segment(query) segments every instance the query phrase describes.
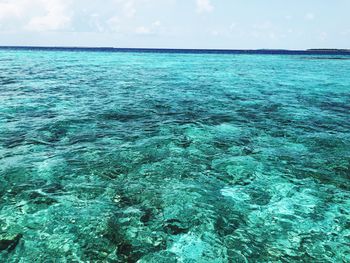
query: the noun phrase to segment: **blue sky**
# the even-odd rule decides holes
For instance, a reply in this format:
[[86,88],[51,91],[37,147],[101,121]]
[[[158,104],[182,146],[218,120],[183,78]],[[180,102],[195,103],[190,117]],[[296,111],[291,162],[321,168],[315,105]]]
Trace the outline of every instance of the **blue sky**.
[[84,0],[0,0],[0,45],[34,45],[57,46],[92,46],[178,48],[215,48],[240,49],[273,48],[301,49],[312,48],[350,48],[350,0],[296,0],[292,1],[274,0]]

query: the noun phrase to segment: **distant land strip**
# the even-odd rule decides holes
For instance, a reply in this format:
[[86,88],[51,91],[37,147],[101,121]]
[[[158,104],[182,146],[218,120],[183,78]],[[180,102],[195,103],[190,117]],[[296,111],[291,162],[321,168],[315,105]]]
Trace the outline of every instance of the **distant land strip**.
[[350,49],[316,49],[298,50],[276,49],[248,49],[250,50],[230,49],[181,49],[159,48],[127,48],[105,47],[64,47],[56,46],[58,47],[40,46],[0,46],[0,49],[15,50],[28,50],[51,51],[73,51],[77,52],[82,51],[105,52],[125,52],[148,53],[176,53],[205,54],[266,54],[283,55],[281,54],[294,55],[350,55]]

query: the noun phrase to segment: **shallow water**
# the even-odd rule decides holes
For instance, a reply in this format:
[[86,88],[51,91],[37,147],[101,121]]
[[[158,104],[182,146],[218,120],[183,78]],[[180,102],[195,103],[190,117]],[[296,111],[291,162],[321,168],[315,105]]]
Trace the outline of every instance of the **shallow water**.
[[350,262],[350,60],[306,58],[302,56],[252,55],[161,54],[89,52],[18,51],[1,50],[0,58],[0,262],[292,262]]

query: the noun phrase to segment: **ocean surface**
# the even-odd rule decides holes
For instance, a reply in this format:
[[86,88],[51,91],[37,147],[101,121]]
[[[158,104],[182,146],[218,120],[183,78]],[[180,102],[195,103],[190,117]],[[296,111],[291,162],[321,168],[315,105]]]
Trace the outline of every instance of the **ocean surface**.
[[110,52],[0,49],[0,262],[154,262],[214,263],[247,262],[350,262],[350,57],[325,55],[266,55],[178,53]]

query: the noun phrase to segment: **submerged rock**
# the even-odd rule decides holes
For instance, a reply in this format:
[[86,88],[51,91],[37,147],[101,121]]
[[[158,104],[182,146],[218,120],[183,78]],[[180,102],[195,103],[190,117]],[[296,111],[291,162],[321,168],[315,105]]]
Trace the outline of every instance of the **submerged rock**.
[[10,252],[11,251],[15,249],[18,244],[20,240],[23,236],[22,234],[18,234],[14,235],[8,235],[0,236],[0,252],[6,250]]
[[164,225],[164,228],[166,232],[172,235],[176,235],[186,233],[189,231],[190,226],[186,223],[179,221],[181,220],[174,219],[170,219],[166,221]]

